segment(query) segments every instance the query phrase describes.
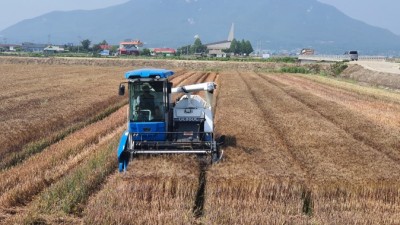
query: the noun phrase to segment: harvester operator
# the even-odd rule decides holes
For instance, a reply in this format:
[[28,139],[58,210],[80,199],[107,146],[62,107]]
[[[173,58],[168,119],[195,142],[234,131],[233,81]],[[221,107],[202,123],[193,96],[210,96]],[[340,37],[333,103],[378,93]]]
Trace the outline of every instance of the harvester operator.
[[151,94],[150,93],[150,87],[148,84],[144,84],[142,87],[142,94],[137,98],[137,102],[140,109],[147,109],[154,113],[155,109],[155,104],[154,100],[155,100],[154,96]]

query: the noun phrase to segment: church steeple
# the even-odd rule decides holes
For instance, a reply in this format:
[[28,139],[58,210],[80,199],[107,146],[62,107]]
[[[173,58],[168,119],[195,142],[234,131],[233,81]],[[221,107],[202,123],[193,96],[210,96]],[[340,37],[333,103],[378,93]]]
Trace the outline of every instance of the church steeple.
[[228,39],[226,40],[231,41],[234,39],[234,24],[233,22],[229,33],[228,38]]

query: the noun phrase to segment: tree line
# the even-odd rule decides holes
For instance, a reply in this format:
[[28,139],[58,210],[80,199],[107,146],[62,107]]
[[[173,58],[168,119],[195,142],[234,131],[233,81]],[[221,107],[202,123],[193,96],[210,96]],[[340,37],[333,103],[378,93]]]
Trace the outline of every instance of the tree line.
[[244,55],[248,56],[250,53],[254,51],[250,41],[242,39],[241,41],[237,41],[236,39],[233,39],[231,43],[230,48],[228,49],[222,50],[227,53],[232,53],[236,55]]
[[[254,51],[251,42],[247,40],[242,39],[241,41],[234,39],[231,42],[230,47],[222,50],[225,53],[233,55],[247,56]],[[202,54],[206,55],[208,52],[207,46],[202,44],[201,38],[196,38],[192,45],[186,45],[181,47],[177,49],[177,55],[191,55]],[[108,45],[107,41],[105,40],[97,44],[95,44],[91,47],[92,42],[88,39],[86,39],[81,41],[81,46],[64,46],[71,52],[99,52],[102,50],[101,47],[103,45]],[[150,49],[145,48],[141,51],[141,55],[150,55]],[[108,49],[112,52],[118,52],[118,46],[114,45]]]
[[[223,49],[222,51],[226,53],[237,55],[244,55],[248,56],[250,53],[254,51],[250,41],[242,39],[243,40],[239,41],[235,39],[233,39],[228,49]],[[206,54],[208,53],[207,46],[202,44],[200,38],[196,38],[193,44],[191,45],[186,45],[181,47],[177,49],[178,54],[188,55],[199,54]]]

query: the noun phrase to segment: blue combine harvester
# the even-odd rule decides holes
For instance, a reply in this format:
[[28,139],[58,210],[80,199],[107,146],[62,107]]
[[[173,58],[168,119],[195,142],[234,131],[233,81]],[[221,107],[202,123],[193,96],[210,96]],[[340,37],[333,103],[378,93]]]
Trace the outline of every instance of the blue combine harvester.
[[[216,162],[220,160],[222,156],[222,152],[219,147],[223,143],[224,137],[222,136],[216,140],[214,136],[214,129],[212,107],[213,92],[216,87],[215,83],[211,82],[190,85],[172,88],[173,84],[167,79],[175,73],[169,70],[161,69],[140,69],[127,72],[125,75],[127,81],[120,84],[119,89],[119,95],[125,95],[125,83],[128,87],[129,106],[128,115],[128,126],[126,131],[122,135],[118,149],[119,172],[126,171],[129,161],[139,154],[165,154],[170,153],[174,154],[187,153],[204,154],[211,155],[211,161]],[[175,102],[171,101],[171,93],[181,93],[185,94]],[[206,91],[206,101],[197,95],[191,95],[192,92]]]

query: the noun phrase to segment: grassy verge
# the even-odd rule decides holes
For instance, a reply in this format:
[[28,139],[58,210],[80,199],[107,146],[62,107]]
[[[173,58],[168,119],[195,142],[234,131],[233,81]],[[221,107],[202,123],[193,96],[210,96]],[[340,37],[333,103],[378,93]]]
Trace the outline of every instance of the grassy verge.
[[46,137],[40,140],[32,142],[26,145],[21,151],[12,153],[1,160],[0,165],[0,170],[6,169],[16,165],[22,162],[26,159],[33,155],[42,151],[47,147],[63,139],[70,134],[88,125],[96,122],[101,120],[115,112],[123,106],[127,104],[127,100],[120,102],[107,108],[103,111],[96,115],[84,121],[70,126],[49,137]]
[[[339,62],[332,64],[329,66],[325,66],[317,63],[313,64],[299,65],[294,65],[284,66],[280,68],[270,69],[260,71],[260,72],[264,72],[271,73],[271,72],[278,73],[287,73],[308,74],[316,74],[324,76],[337,76],[341,74],[348,66],[346,63],[342,62]],[[284,61],[276,61],[279,62],[286,62]],[[291,63],[289,62],[291,61],[287,62],[285,63]]]
[[296,66],[292,66],[288,67],[286,66],[281,68],[280,67],[279,72],[286,73],[300,73],[305,74],[310,73],[309,69],[305,68],[306,67]]

